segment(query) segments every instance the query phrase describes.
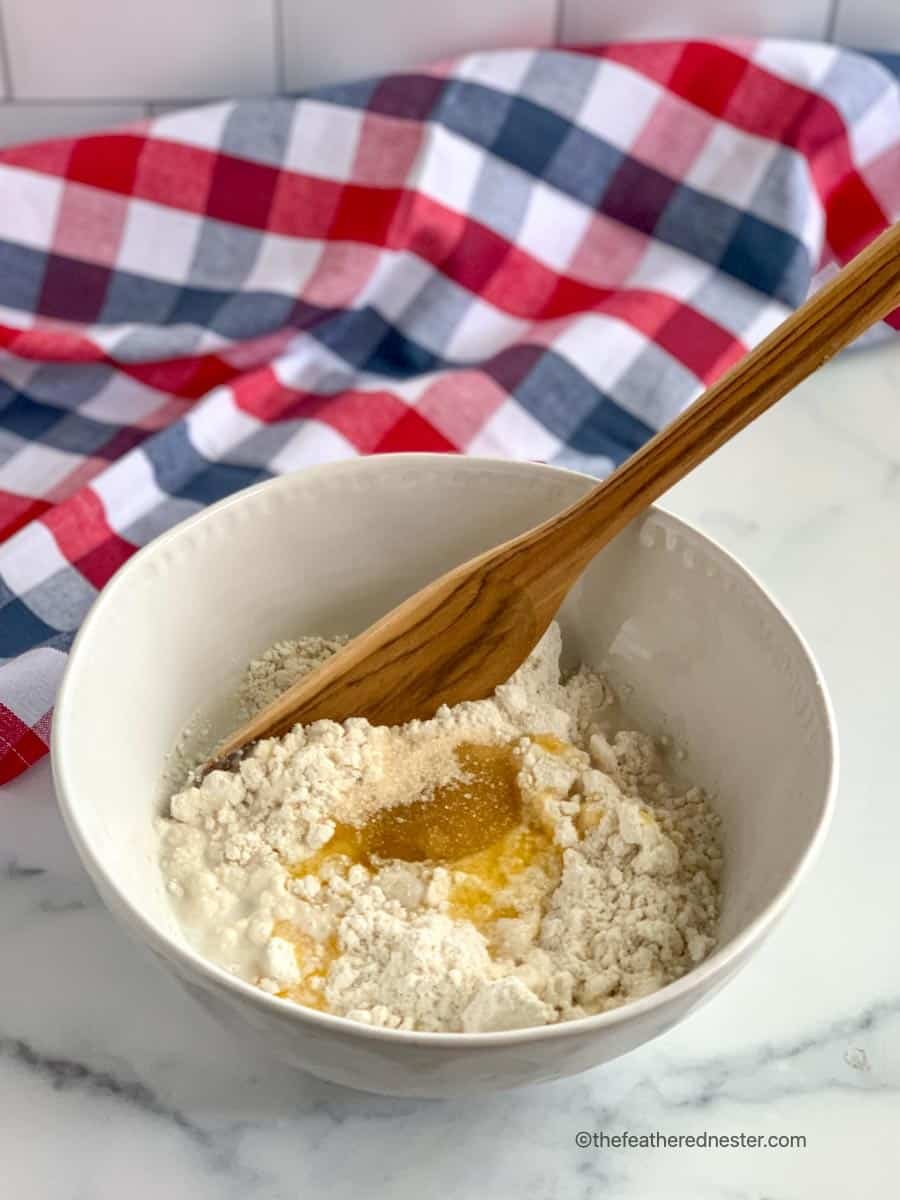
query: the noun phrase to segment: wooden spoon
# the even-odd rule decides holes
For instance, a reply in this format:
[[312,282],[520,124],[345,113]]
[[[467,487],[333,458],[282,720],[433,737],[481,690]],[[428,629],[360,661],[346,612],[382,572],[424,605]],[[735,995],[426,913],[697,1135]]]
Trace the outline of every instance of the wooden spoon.
[[511,675],[538,642],[571,587],[596,553],[642,510],[842,348],[900,304],[900,222],[886,231],[683,413],[576,504],[537,527],[452,569],[392,610],[315,671],[300,680],[217,747],[216,764],[259,738],[281,735],[300,722],[362,716],[377,724],[395,724],[432,715],[440,705],[484,698]]

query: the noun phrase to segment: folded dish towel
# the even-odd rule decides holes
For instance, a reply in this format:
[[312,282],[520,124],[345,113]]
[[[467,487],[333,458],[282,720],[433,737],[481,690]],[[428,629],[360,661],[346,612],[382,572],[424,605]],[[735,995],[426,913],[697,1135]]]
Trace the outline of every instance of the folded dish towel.
[[111,132],[0,152],[0,779],[10,779],[45,754],[54,696],[74,632],[97,592],[134,550],[170,525],[238,488],[306,464],[358,454],[429,450],[541,459],[602,474],[633,451],[804,298],[816,273],[847,260],[900,212],[900,90],[888,67],[867,56],[811,43],[726,41],[628,44],[570,51],[517,50],[473,55],[435,67],[316,91],[302,98],[215,104]]

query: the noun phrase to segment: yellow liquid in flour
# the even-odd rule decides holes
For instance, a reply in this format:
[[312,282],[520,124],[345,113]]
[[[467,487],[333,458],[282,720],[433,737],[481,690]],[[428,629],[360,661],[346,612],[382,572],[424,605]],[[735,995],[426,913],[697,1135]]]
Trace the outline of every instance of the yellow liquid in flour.
[[355,863],[370,865],[373,859],[451,864],[461,858],[478,852],[493,844],[522,820],[522,801],[516,781],[518,766],[512,747],[468,744],[460,745],[456,752],[463,776],[437,789],[432,796],[378,812],[362,827],[338,824],[331,840],[320,850],[297,865],[292,872],[295,877],[316,874],[327,859],[343,855]]
[[[457,919],[468,919],[486,934],[495,920],[518,915],[515,899],[516,879],[535,866],[555,879],[559,873],[559,853],[548,833],[524,821],[522,798],[517,782],[519,764],[513,746],[464,743],[455,750],[463,775],[438,789],[428,798],[380,811],[362,827],[338,824],[330,841],[316,853],[296,865],[290,873],[296,878],[318,874],[326,861],[342,858],[348,864],[372,866],[374,860],[428,861],[464,874],[450,886],[449,913]],[[312,967],[298,985],[278,994],[314,1008],[324,1009],[323,982],[338,951],[336,943],[319,946],[284,920],[276,925],[274,934],[294,943],[298,964]],[[550,734],[536,734],[531,739],[549,753],[563,753],[568,744]],[[501,904],[498,894],[509,893]]]

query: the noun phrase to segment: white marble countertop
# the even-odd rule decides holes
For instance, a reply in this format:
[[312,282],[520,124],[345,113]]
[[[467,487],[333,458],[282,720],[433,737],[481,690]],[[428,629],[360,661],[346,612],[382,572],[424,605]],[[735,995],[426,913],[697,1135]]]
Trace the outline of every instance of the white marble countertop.
[[[718,538],[762,577],[797,621],[823,666],[837,709],[844,762],[837,815],[826,849],[785,920],[739,978],[682,1026],[625,1058],[576,1079],[485,1099],[443,1103],[393,1100],[351,1093],[246,1055],[129,941],[100,904],[69,843],[56,813],[47,763],[6,789],[0,805],[0,1172],[3,1194],[21,1200],[140,1200],[161,1195],[269,1200],[310,1195],[418,1197],[433,1190],[450,1200],[482,1194],[540,1200],[606,1196],[620,1200],[824,1200],[897,1195],[900,1172],[900,983],[897,724],[900,704],[900,345],[847,356],[826,369],[673,492],[668,504]],[[574,1136],[579,1131],[805,1135],[806,1149],[577,1149]]]

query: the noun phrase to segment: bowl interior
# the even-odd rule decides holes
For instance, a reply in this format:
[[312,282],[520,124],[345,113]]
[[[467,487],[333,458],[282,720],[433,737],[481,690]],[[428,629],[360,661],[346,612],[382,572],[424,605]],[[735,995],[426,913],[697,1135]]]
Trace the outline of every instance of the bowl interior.
[[[247,660],[278,639],[308,633],[356,632],[442,570],[559,511],[593,484],[588,478],[537,465],[424,456],[349,461],[283,478],[224,502],[159,539],[128,563],[104,591],[77,638],[55,716],[54,769],[67,799],[69,820],[96,874],[172,943],[187,949],[161,884],[152,819],[163,804],[163,765],[188,719],[231,685]],[[726,863],[721,934],[723,947],[779,897],[800,866],[825,819],[832,763],[828,709],[815,669],[800,639],[758,585],[729,556],[673,517],[655,509],[624,531],[591,565],[561,612],[568,657],[605,670],[639,728],[672,737],[686,753],[684,775],[710,790],[724,821]]]

